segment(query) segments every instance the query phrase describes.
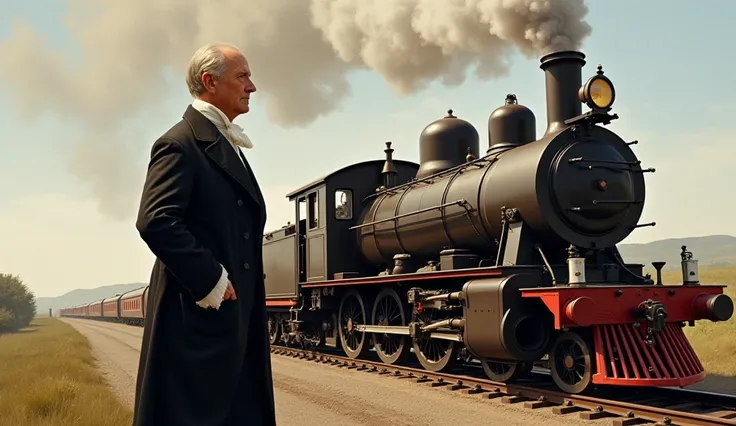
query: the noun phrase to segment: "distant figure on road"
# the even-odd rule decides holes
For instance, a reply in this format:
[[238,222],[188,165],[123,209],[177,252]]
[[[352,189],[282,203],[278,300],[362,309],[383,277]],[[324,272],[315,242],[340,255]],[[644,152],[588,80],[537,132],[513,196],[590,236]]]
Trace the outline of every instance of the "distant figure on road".
[[236,47],[223,44],[202,46],[192,57],[186,78],[189,91],[195,99],[183,114],[183,118],[153,144],[136,224],[139,233],[157,259],[152,271],[136,390],[134,426],[275,426],[275,415],[267,324],[261,245],[266,217],[265,203],[256,180],[240,147],[252,148],[250,140],[232,120],[249,111],[249,98],[255,90],[247,60]]

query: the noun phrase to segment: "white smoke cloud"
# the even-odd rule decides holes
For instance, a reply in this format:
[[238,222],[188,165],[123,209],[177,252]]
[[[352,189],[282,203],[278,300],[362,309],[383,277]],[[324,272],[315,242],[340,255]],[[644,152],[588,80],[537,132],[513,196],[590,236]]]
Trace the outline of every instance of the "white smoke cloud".
[[305,126],[336,109],[350,93],[346,72],[356,68],[370,69],[380,74],[400,95],[418,91],[434,79],[450,85],[460,84],[471,65],[482,79],[506,74],[509,54],[515,48],[528,55],[539,55],[551,50],[576,49],[592,29],[584,20],[587,10],[583,0],[223,0],[213,3],[190,0],[69,0],[64,22],[81,52],[80,56],[64,56],[52,50],[26,22],[15,21],[9,38],[0,42],[0,80],[14,95],[14,101],[25,118],[32,121],[42,111],[51,111],[85,130],[84,135],[75,145],[69,169],[89,185],[103,212],[117,218],[128,218],[139,191],[140,172],[132,158],[132,152],[148,145],[130,124],[143,116],[152,121],[166,94],[164,72],[168,70],[182,76],[191,55],[201,44],[223,40],[238,45],[249,59],[259,91],[255,94],[264,100],[270,120],[284,127]]
[[401,94],[411,93],[422,88],[426,82],[438,79],[449,85],[462,83],[469,65],[476,65],[476,74],[483,78],[504,75],[508,67],[508,56],[514,47],[529,55],[564,49],[578,49],[584,37],[591,33],[591,28],[583,19],[588,12],[583,0],[382,0],[374,1],[352,0],[313,0],[310,5],[314,24],[321,31],[343,61],[363,65],[379,73]]

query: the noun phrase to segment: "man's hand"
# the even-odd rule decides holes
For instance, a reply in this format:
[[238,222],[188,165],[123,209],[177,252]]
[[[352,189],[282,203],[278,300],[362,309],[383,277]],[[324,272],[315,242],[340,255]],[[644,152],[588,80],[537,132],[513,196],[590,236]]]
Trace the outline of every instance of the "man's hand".
[[225,293],[224,292],[223,300],[236,300],[237,298],[233,287],[231,282],[228,279],[228,284]]

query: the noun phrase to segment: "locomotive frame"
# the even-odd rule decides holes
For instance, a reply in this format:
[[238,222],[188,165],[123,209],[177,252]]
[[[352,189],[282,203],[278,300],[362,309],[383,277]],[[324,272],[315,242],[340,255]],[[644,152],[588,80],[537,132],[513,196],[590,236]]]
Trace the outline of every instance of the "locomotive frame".
[[[391,141],[386,143],[385,158],[345,166],[286,195],[293,204],[296,221],[264,235],[262,244],[270,343],[306,347],[334,346],[355,359],[365,357],[372,348],[385,364],[402,363],[413,351],[422,367],[433,372],[451,370],[458,362],[478,360],[490,379],[507,382],[524,377],[536,365],[548,366],[555,384],[566,393],[581,393],[596,385],[633,386],[684,386],[703,380],[706,372],[682,330],[697,320],[726,321],[733,315],[733,301],[723,293],[723,286],[699,284],[696,259],[682,246],[682,285],[663,285],[660,272],[665,262],[653,262],[658,280],[642,274],[644,265],[625,263],[615,246],[638,227],[655,225],[638,223],[645,199],[644,169],[628,143],[603,126],[619,117],[609,113],[617,92],[601,68],[584,84],[580,81],[585,54],[563,50],[540,58],[546,86],[547,130],[537,139],[534,114],[511,95],[489,117],[489,144],[485,155],[479,155],[479,135],[473,126],[449,112],[447,116],[428,125],[420,137],[420,163],[394,159]],[[80,307],[64,309],[62,315],[135,322],[143,318],[147,288]],[[582,102],[591,109],[583,114]]]

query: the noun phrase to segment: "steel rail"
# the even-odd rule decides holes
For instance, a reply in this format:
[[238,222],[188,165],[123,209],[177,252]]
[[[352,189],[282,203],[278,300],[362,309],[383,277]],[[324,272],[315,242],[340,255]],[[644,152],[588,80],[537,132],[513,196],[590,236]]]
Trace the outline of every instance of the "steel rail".
[[[431,372],[423,369],[400,365],[391,365],[378,361],[358,359],[310,350],[272,345],[271,352],[275,354],[395,378],[414,381],[418,383],[481,396],[490,399],[500,398],[501,402],[507,404],[523,403],[525,408],[534,409],[551,407],[554,414],[561,415],[579,413],[580,418],[587,420],[610,418],[613,426],[623,426],[649,424],[672,426],[681,425],[736,425],[736,396],[666,388],[643,390],[641,396],[632,398],[629,391],[629,401],[580,395],[570,395],[551,388],[549,380],[539,382],[537,387],[497,382],[486,379],[463,375]],[[660,396],[653,396],[659,391],[664,393]],[[655,406],[664,402],[666,407]]]

